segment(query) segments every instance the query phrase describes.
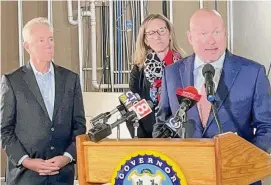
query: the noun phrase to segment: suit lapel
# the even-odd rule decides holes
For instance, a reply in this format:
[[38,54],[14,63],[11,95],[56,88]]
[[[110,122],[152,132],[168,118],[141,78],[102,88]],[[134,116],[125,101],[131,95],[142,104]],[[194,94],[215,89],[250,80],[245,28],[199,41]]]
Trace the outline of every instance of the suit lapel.
[[[233,60],[232,54],[228,51],[226,51],[226,55],[225,60],[223,66],[223,68],[219,82],[216,94],[216,103],[217,111],[219,112],[220,109],[229,93],[239,72],[241,68],[241,64]],[[214,120],[215,122],[213,114],[211,112],[206,128],[206,131],[212,122],[213,123]]]
[[62,101],[65,89],[64,90],[65,86],[65,82],[64,84],[65,80],[63,74],[59,66],[58,66],[53,63],[54,67],[55,77],[55,99],[54,104],[53,119],[53,121],[55,117],[58,109]]
[[30,90],[31,91],[38,102],[49,119],[50,119],[48,113],[43,99],[38,85],[33,71],[31,67],[30,62],[25,65],[26,66],[22,69],[24,73],[24,75],[22,77],[25,82]]
[[[180,74],[182,82],[182,88],[185,88],[189,86],[194,86],[194,73],[193,75],[194,67],[194,62],[195,56],[194,54],[190,57],[188,57],[186,61],[184,61],[185,68],[180,68]],[[193,119],[196,125],[197,129],[202,131],[203,129],[200,119],[198,110],[196,105],[195,105],[187,112],[188,116],[188,119]],[[196,136],[199,137],[201,136]],[[202,133],[201,131],[200,133]]]
[[181,88],[184,88],[188,86],[193,86],[194,84],[193,69],[194,71],[194,61],[195,55],[191,55],[193,56],[187,58],[187,60],[183,61],[185,66],[184,68],[179,68],[180,72],[180,74],[182,82],[182,86],[184,86]]

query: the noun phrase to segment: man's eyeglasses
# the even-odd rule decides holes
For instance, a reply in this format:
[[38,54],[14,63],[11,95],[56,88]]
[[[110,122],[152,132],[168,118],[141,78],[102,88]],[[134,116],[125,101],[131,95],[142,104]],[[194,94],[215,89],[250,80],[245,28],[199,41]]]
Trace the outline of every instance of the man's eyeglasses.
[[157,32],[160,36],[166,35],[165,34],[167,33],[167,29],[169,28],[166,27],[162,27],[158,29],[159,30],[153,31],[145,32],[146,38],[151,39],[153,39],[155,36]]

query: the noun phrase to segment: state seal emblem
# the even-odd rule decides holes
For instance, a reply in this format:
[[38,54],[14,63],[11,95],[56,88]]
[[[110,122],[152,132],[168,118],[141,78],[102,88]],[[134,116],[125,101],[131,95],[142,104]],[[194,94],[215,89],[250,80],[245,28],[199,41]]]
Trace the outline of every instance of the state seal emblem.
[[129,155],[122,160],[116,168],[113,174],[111,184],[114,185],[187,185],[187,182],[185,178],[183,173],[176,163],[168,157],[161,153],[154,151],[138,151]]

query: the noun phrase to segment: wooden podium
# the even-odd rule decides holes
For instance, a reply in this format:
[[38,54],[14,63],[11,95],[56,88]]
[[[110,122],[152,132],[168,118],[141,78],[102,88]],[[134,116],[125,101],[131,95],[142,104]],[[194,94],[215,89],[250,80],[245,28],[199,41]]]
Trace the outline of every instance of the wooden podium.
[[81,135],[76,138],[77,150],[77,161],[79,185],[101,184],[110,182],[113,172],[117,165],[123,158],[132,153],[141,150],[152,150],[160,152],[169,157],[178,164],[184,175],[187,181],[188,185],[247,185],[257,181],[271,174],[271,159],[270,155],[238,136],[229,132],[217,136],[213,139],[133,139],[121,140],[109,139],[96,143],[89,141],[88,135]]

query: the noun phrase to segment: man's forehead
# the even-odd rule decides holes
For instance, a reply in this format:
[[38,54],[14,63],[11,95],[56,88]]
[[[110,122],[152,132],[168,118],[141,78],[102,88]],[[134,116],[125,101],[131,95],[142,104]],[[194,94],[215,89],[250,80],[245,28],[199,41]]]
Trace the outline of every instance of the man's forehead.
[[222,30],[224,29],[224,26],[222,25],[211,25],[205,26],[207,25],[202,26],[198,25],[194,25],[196,26],[191,27],[190,31],[201,32],[211,31]]
[[223,29],[224,27],[224,23],[218,19],[197,19],[199,20],[190,23],[190,29],[191,31],[196,30],[202,30],[219,29]]

